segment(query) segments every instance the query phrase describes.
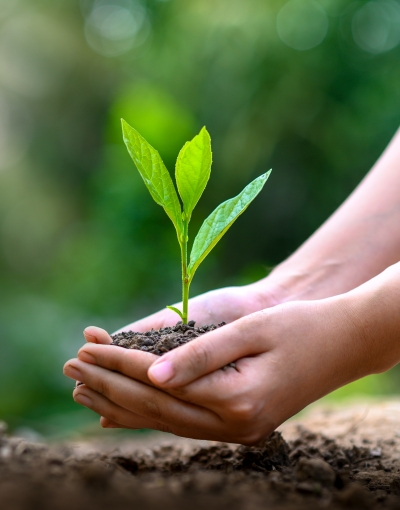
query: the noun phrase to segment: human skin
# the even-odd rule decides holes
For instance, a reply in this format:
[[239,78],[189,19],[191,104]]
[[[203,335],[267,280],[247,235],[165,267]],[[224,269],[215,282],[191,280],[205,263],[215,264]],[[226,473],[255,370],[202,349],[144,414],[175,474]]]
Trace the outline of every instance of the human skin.
[[[348,199],[310,239],[266,278],[252,285],[214,291],[190,300],[190,317],[201,323],[229,321],[228,325],[205,335],[159,358],[148,353],[108,346],[111,340],[106,331],[91,326],[85,330],[86,345],[79,351],[78,358],[68,361],[64,369],[66,375],[84,383],[75,389],[73,399],[102,415],[101,424],[105,427],[151,428],[189,437],[253,444],[272,432],[278,425],[313,401],[341,386],[366,375],[385,371],[400,361],[400,234],[400,130],[372,170]],[[124,328],[144,331],[173,323],[176,319],[171,311],[162,311]],[[236,369],[218,370],[232,361],[236,361]]]

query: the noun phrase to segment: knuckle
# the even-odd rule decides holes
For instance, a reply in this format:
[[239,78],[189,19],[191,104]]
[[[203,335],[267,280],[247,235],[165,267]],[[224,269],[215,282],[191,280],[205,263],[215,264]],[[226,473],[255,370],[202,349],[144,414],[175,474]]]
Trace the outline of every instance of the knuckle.
[[168,391],[172,394],[170,395],[172,395],[178,398],[183,399],[187,401],[191,401],[191,399],[189,399],[190,392],[187,387],[183,386],[183,387],[174,388]]
[[192,348],[188,359],[196,372],[203,369],[208,366],[209,359],[209,355],[208,350],[204,344],[205,343],[200,341],[195,343],[191,346]]
[[237,400],[231,403],[229,407],[229,414],[234,421],[243,424],[251,424],[256,418],[258,409],[256,404],[252,400],[246,399],[241,400]]
[[117,351],[115,356],[113,356],[111,369],[115,371],[120,373],[124,373],[126,369],[129,364],[129,356],[128,356],[130,352],[128,349],[122,349]]
[[250,430],[242,434],[240,434],[238,438],[240,444],[242,444],[248,446],[257,446],[262,440],[262,439],[266,436],[259,431],[257,431]]
[[95,388],[97,392],[98,392],[106,397],[109,397],[110,395],[110,385],[107,379],[103,378],[99,378],[97,381],[97,387]]
[[158,404],[157,400],[153,399],[154,400],[147,400],[143,401],[144,413],[147,417],[155,421],[159,421],[161,419],[162,415],[159,403]]
[[261,443],[272,434],[278,425],[278,423],[267,422],[264,420],[256,420],[246,426],[241,428],[240,432],[237,434],[236,441],[241,444],[248,446],[260,446]]

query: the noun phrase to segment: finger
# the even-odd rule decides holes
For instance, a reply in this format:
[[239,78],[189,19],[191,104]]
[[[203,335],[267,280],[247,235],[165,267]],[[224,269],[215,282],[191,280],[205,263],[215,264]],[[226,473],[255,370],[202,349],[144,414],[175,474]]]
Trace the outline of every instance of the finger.
[[102,428],[130,428],[114,422],[113,422],[102,416],[100,419],[100,424]]
[[[250,358],[244,358],[237,361],[235,368],[229,366],[222,370],[218,370],[183,387],[165,389],[165,391],[181,400],[208,408],[221,415],[221,410],[228,406],[230,402],[238,401],[247,391],[246,369]],[[85,362],[95,364],[104,368],[116,371],[146,384],[153,385],[147,376],[147,370],[156,356],[149,353],[119,348],[123,352],[122,360],[118,358],[119,353],[115,347],[103,346],[98,346],[90,344],[88,348],[84,347],[78,354],[78,359]],[[84,383],[76,382],[76,388]],[[252,366],[255,358],[251,358]],[[124,368],[125,362],[128,367]]]
[[98,344],[110,344],[112,341],[112,339],[105,329],[94,326],[88,326],[83,332],[84,337],[86,341],[91,343]]
[[[247,388],[245,383],[247,379],[242,372],[246,367],[246,360],[242,359],[237,362],[236,368],[227,367],[223,370],[218,370],[186,386],[175,388],[165,389],[168,393],[184,401],[208,408],[219,414],[222,408],[229,407],[229,403],[240,398]],[[158,356],[141,351],[125,349],[120,347],[88,344],[81,348],[78,354],[78,359],[87,363],[94,364],[106,369],[118,372],[131,378],[149,385],[153,385],[147,375],[147,370]]]
[[155,388],[134,380],[116,372],[111,371],[98,366],[83,362],[77,359],[73,359],[66,363],[64,370],[65,375],[74,379],[81,381],[90,388],[100,393],[116,404],[141,416],[166,424],[174,423],[178,427],[190,427],[207,429],[211,427],[220,428],[221,420],[214,412],[180,400],[162,391]]
[[263,338],[261,327],[266,318],[267,310],[244,317],[223,327],[206,334],[176,349],[165,354],[154,362],[148,371],[148,377],[155,385],[165,388],[174,388],[186,385],[202,376],[209,374],[243,357],[258,354],[267,350],[268,338]]
[[[133,429],[140,429],[145,428],[163,431],[170,432],[169,427],[152,419],[144,418],[119,406],[112,402],[102,395],[88,387],[84,386],[76,389],[73,394],[73,397],[76,402],[94,411],[104,417],[103,423],[114,424],[119,427]],[[111,427],[107,424],[107,428],[117,428],[115,427]]]
[[116,371],[129,377],[147,384],[153,385],[147,375],[148,369],[159,356],[142,351],[115,346],[99,345],[88,343],[81,348],[78,353],[78,359],[87,363],[94,364],[110,370]]
[[[117,405],[102,395],[85,386],[74,392],[74,399],[82,405],[91,409],[101,415],[100,424],[106,428],[120,428],[137,429],[146,428],[174,434],[179,436],[200,439],[237,442],[237,434],[233,431],[227,430],[220,423],[217,427],[212,421],[206,422],[206,426],[194,425],[192,423],[186,424],[182,423],[178,424],[173,420],[168,423],[142,417],[122,407]],[[77,393],[82,393],[80,398]]]

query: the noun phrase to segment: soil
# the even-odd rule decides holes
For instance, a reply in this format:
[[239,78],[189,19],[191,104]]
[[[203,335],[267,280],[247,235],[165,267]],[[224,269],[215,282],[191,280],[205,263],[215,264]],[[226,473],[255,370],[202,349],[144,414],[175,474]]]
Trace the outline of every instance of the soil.
[[179,321],[174,327],[167,327],[149,331],[144,333],[131,331],[118,333],[111,336],[113,340],[112,345],[116,345],[124,348],[140,350],[152,353],[161,356],[167,352],[187,343],[196,338],[208,332],[212,331],[225,325],[225,321],[217,325],[212,324],[198,328],[195,327],[195,321],[189,321],[187,325]]
[[322,411],[318,409],[309,416],[286,424],[257,447],[247,447],[215,442],[187,440],[157,433],[150,440],[136,439],[138,434],[132,434],[132,440],[108,443],[103,439],[90,442],[49,445],[34,443],[6,435],[4,427],[0,429],[0,508],[7,510],[43,509],[48,510],[126,509],[257,510],[265,509],[282,510],[319,508],[324,509],[400,509],[400,401],[376,405],[351,406],[345,409]]
[[[187,325],[179,321],[174,327],[167,327],[149,331],[144,333],[131,331],[118,333],[110,336],[113,340],[111,345],[119,346],[124,348],[140,350],[161,356],[168,352],[197,338],[206,333],[215,330],[227,324],[224,321],[217,325],[213,324],[204,326],[199,328],[195,327],[195,321],[189,321]],[[229,367],[236,368],[235,362],[234,361],[221,369],[225,370]]]

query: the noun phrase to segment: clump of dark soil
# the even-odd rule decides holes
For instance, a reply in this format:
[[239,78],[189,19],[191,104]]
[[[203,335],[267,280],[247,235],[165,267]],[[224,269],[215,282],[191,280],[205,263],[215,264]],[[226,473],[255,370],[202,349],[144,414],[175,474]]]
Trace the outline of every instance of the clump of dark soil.
[[189,321],[188,324],[183,324],[182,320],[172,327],[167,327],[149,331],[144,333],[131,331],[118,333],[112,336],[113,341],[111,345],[116,345],[124,348],[140,350],[161,356],[167,352],[187,343],[196,338],[208,332],[210,332],[225,325],[225,321],[217,325],[212,324],[198,328],[195,327],[195,321]]
[[0,507],[6,510],[87,510],[92,507],[98,510],[153,510],[187,509],[196,510],[235,510],[348,509],[394,509],[400,507],[400,461],[398,455],[393,455],[393,443],[382,442],[382,448],[375,445],[346,447],[335,440],[299,427],[294,440],[286,442],[278,431],[255,448],[215,442],[173,441],[150,448],[143,446],[133,451],[115,450],[107,452],[99,448],[93,451],[72,444],[64,446],[51,446],[31,443],[0,433]]

